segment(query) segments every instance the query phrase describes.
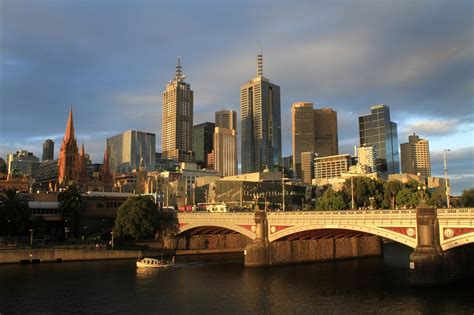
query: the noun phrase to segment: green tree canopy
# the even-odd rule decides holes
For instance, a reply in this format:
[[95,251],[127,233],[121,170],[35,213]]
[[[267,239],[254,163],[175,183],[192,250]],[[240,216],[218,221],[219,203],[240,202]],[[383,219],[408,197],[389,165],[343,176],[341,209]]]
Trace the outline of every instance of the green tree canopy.
[[446,207],[447,204],[446,199],[446,192],[445,188],[439,187],[432,191],[428,200],[428,204],[435,207],[439,208]]
[[470,189],[463,190],[461,197],[461,202],[462,206],[467,207],[474,207],[474,188],[470,188]]
[[384,197],[383,206],[384,208],[388,208],[395,209],[396,205],[396,198],[398,193],[402,188],[402,184],[400,181],[394,180],[390,180],[392,181],[387,181],[384,185]]
[[328,188],[320,198],[318,198],[316,206],[317,210],[341,210],[348,209],[349,205],[346,197],[343,191],[335,192],[332,188]]
[[71,224],[71,234],[77,237],[77,233],[79,229],[80,223],[79,225],[80,215],[84,212],[85,203],[82,196],[80,188],[76,183],[70,182],[66,189],[59,193],[58,198],[63,215],[66,220],[70,220]]
[[400,207],[407,208],[416,208],[416,207],[419,203],[420,199],[420,195],[416,190],[415,192],[410,188],[412,187],[405,187],[400,190],[397,195],[396,198],[397,205]]
[[159,225],[159,217],[157,207],[151,199],[145,196],[133,196],[135,197],[130,197],[119,207],[113,230],[114,236],[121,237],[130,236],[136,239],[152,237],[155,235]]

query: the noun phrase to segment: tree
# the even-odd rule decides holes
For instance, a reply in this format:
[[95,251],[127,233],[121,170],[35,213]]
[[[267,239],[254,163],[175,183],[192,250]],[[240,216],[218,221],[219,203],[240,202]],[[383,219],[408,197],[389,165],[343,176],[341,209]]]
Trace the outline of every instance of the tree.
[[461,197],[461,203],[463,207],[474,207],[474,188],[470,188],[470,189],[463,190]]
[[159,216],[157,207],[151,199],[145,196],[133,196],[135,197],[130,197],[119,207],[113,230],[114,236],[119,237],[130,236],[137,240],[141,238],[153,237],[158,229],[159,223]]
[[439,208],[446,207],[447,202],[446,201],[446,191],[444,188],[438,187],[432,192],[430,197],[428,200],[428,204],[435,207]]
[[406,208],[414,208],[418,205],[420,200],[420,196],[418,192],[413,192],[411,188],[406,187],[401,189],[398,193],[396,197],[396,199],[398,206]]
[[387,181],[384,185],[384,199],[383,206],[386,208],[390,207],[391,209],[395,209],[396,205],[396,199],[398,192],[402,189],[402,185],[400,181],[394,180],[390,181]]
[[344,210],[350,208],[344,194],[342,191],[335,192],[332,188],[328,188],[324,193],[317,201],[316,208],[319,210]]
[[[8,228],[9,230],[12,223],[15,228],[15,236],[17,236],[20,230],[22,230],[26,225],[29,219],[31,212],[29,208],[27,199],[18,191],[14,188],[6,188],[0,195],[0,209],[5,222],[8,222]],[[10,230],[6,233],[10,234]]]
[[66,220],[70,220],[71,224],[71,234],[77,237],[80,217],[84,210],[85,204],[84,200],[83,200],[80,188],[76,183],[72,182],[66,187],[66,189],[60,192],[58,196],[63,215]]

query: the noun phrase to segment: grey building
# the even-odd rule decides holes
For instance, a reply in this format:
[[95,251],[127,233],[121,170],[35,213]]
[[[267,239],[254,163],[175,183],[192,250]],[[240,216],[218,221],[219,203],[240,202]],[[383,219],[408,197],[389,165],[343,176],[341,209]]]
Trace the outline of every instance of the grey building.
[[193,126],[193,149],[195,158],[195,162],[202,168],[206,168],[208,160],[208,154],[212,152],[213,148],[214,139],[214,132],[215,124],[210,122],[206,122]]
[[9,174],[15,171],[23,175],[29,175],[35,177],[37,172],[37,170],[40,164],[38,156],[37,158],[34,154],[25,150],[21,150],[13,154],[7,154],[7,170],[8,174]]
[[431,167],[430,158],[429,141],[425,139],[420,139],[418,135],[414,134],[409,136],[409,142],[400,144],[401,154],[401,161],[402,173],[406,173],[413,174],[417,175],[418,173],[422,176],[429,177],[431,176]]
[[376,105],[371,107],[371,114],[359,117],[360,147],[374,146],[377,153],[376,168],[377,171],[387,174],[398,174],[400,169],[399,162],[398,137],[397,134],[397,124],[390,120],[390,109],[387,105]]
[[280,97],[280,86],[270,83],[269,79],[263,77],[263,59],[262,55],[257,55],[257,76],[249,81],[240,88],[241,134],[242,174],[262,171],[267,167],[271,170],[277,169],[281,164],[282,155],[281,148],[281,120]]
[[155,143],[156,141],[155,134],[151,133],[133,130],[129,130],[121,134],[107,139],[107,150],[109,161],[110,170],[114,173],[126,173],[138,168],[140,164],[141,159],[143,159],[146,170],[151,171],[155,169],[156,150]]
[[42,162],[49,160],[54,160],[54,141],[50,139],[47,139],[43,144]]

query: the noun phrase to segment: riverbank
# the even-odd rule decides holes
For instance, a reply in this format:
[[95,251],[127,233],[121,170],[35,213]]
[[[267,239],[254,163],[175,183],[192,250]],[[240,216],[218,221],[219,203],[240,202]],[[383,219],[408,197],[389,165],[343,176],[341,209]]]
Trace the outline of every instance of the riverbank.
[[121,250],[93,249],[63,248],[44,248],[40,249],[9,249],[0,251],[0,264],[30,263],[53,262],[83,261],[102,260],[136,259],[140,257],[172,256],[173,255],[179,256],[194,255],[219,254],[243,252],[244,249],[213,249],[191,250]]

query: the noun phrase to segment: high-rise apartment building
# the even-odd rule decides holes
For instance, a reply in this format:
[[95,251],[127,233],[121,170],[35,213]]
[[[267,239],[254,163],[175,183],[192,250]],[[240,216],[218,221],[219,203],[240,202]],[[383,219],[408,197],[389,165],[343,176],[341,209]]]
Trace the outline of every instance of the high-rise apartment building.
[[296,177],[302,179],[303,177],[301,166],[301,154],[304,152],[312,152],[320,157],[338,155],[337,112],[329,108],[317,109],[313,109],[313,103],[305,102],[297,102],[292,105],[292,136],[293,158],[293,172]]
[[176,160],[180,162],[194,162],[192,139],[193,125],[193,93],[189,84],[184,81],[185,80],[180,63],[180,59],[178,57],[178,63],[176,67],[176,73],[174,79],[167,85],[163,94],[162,113],[162,150],[163,158],[167,159]]
[[210,122],[206,122],[193,126],[193,150],[196,163],[202,168],[206,168],[208,160],[208,154],[212,152],[213,148],[214,138],[214,132],[215,124]]
[[359,117],[360,146],[363,147],[370,146],[374,146],[377,153],[376,167],[378,172],[381,172],[387,174],[399,174],[399,154],[398,147],[397,124],[390,120],[390,109],[387,105],[376,105],[371,107],[371,114]]
[[50,139],[47,139],[43,144],[43,150],[42,157],[42,161],[50,160],[54,160],[54,141]]
[[241,86],[240,93],[241,129],[241,139],[242,173],[246,173],[259,172],[268,167],[271,170],[277,169],[281,164],[282,153],[281,150],[281,131],[280,86],[271,83],[268,79],[263,76],[263,58],[260,53],[257,57],[257,76]]
[[409,136],[409,142],[400,144],[401,156],[401,163],[402,173],[406,173],[413,174],[417,175],[419,172],[421,176],[431,177],[430,151],[429,150],[429,141],[425,139],[420,139],[418,135],[414,134]]
[[217,127],[231,129],[237,130],[237,115],[236,111],[223,109],[215,112],[215,127]]
[[214,131],[214,151],[213,155],[214,159],[214,169],[218,171],[220,176],[232,176],[238,174],[237,147],[236,112],[231,110],[222,110],[215,113],[216,121],[216,127]]
[[145,169],[151,171],[155,169],[156,148],[155,145],[155,134],[141,131],[130,130],[118,135],[107,139],[107,155],[111,173],[126,173],[139,168],[141,159],[143,159]]

